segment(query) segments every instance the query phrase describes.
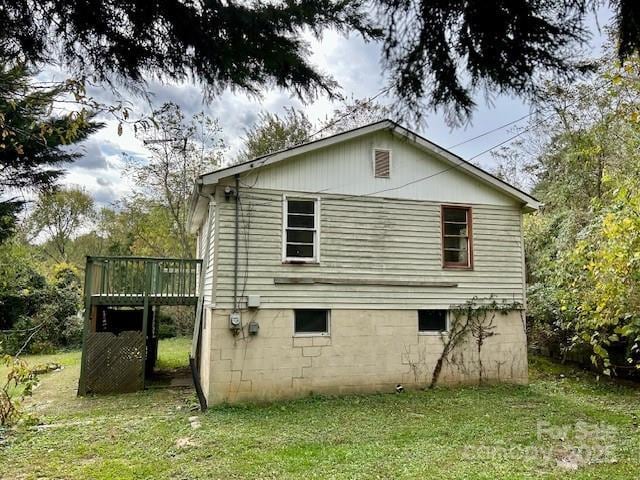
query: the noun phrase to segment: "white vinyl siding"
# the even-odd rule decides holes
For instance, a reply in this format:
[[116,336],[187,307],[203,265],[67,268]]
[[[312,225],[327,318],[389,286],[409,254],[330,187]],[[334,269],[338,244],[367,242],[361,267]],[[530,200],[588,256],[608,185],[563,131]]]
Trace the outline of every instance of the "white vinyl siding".
[[[212,210],[207,213],[198,235],[198,258],[203,260],[203,266],[206,264],[207,269],[205,273],[204,282],[204,300],[206,304],[210,304],[214,302],[214,276],[216,252],[215,251],[216,247],[215,243],[216,237],[215,233],[216,219],[216,205],[212,204],[208,207]],[[207,234],[209,237],[209,256],[208,261],[204,259],[206,252]],[[208,219],[211,218],[211,227]]]
[[[377,197],[420,200],[454,204],[456,203],[513,206],[520,206],[514,199],[484,183],[422,151],[403,139],[399,139],[388,132],[379,132],[295,157],[271,166],[260,167],[242,175],[242,183],[260,189],[279,190],[283,192],[318,192],[326,194],[370,195]],[[391,153],[391,176],[387,178],[375,178],[374,149],[388,149]],[[422,178],[426,181],[415,181]]]
[[[367,197],[350,197],[321,194],[322,214],[320,221],[320,235],[322,246],[322,264],[291,265],[282,263],[283,194],[297,197],[296,193],[252,188],[240,188],[243,207],[240,222],[239,276],[243,295],[254,294],[261,296],[261,308],[365,308],[404,309],[447,308],[475,297],[487,298],[493,294],[497,300],[524,302],[522,244],[520,225],[521,212],[517,206],[473,205],[473,219],[474,271],[442,270],[441,221],[441,202],[433,202]],[[234,229],[234,202],[218,198],[217,307],[231,308],[233,289]],[[293,277],[341,279],[349,284],[274,284],[275,277]],[[457,287],[401,285],[403,282],[454,282]],[[401,283],[396,285],[358,284],[358,280]]]

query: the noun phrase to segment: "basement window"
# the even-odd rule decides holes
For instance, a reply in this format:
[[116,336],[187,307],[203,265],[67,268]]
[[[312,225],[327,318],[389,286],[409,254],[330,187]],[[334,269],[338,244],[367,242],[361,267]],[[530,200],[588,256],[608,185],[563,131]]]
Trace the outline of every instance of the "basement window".
[[374,173],[376,178],[390,178],[390,171],[391,151],[383,149],[374,149],[373,153],[374,161]]
[[319,241],[318,237],[319,223],[319,199],[297,198],[284,197],[283,228],[283,261],[289,263],[307,263],[319,261]]
[[441,214],[442,218],[442,246],[443,268],[454,268],[471,269],[473,265],[472,230],[472,223],[471,208],[467,207],[451,206],[443,206]]
[[447,310],[437,309],[431,310],[418,310],[418,329],[419,333],[425,333],[425,334],[446,332],[448,329],[447,314]]
[[329,327],[329,311],[320,309],[298,309],[294,311],[294,335],[299,336],[328,336],[330,332]]

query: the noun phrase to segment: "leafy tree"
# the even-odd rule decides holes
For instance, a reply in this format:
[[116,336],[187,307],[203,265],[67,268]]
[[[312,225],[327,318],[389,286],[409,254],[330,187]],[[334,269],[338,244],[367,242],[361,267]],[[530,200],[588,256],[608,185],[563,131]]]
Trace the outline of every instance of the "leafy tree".
[[543,139],[541,148],[530,166],[537,177],[534,193],[546,204],[542,211],[526,219],[525,226],[529,289],[529,309],[534,343],[564,357],[568,354],[580,357],[585,353],[605,373],[620,373],[631,367],[640,367],[639,349],[637,290],[640,286],[637,254],[639,246],[636,234],[638,211],[637,189],[640,184],[640,170],[636,153],[640,145],[640,83],[637,76],[638,60],[634,58],[621,66],[609,61],[602,65],[597,78],[590,83],[567,87],[559,85],[550,86],[547,104],[553,118],[543,115],[543,123],[536,119],[531,135],[536,143]]
[[[105,254],[112,255],[159,256],[171,257],[184,250],[179,236],[175,232],[177,227],[173,217],[168,209],[152,200],[139,198],[134,200],[121,202],[117,210],[104,209],[101,213],[98,229],[102,238],[102,250]],[[189,235],[187,239],[190,249],[192,240]]]
[[155,238],[177,239],[179,250],[172,252],[184,258],[193,256],[195,245],[194,239],[187,229],[187,222],[194,179],[206,172],[213,170],[220,165],[224,146],[218,122],[200,113],[187,120],[178,105],[172,103],[168,103],[154,113],[155,122],[153,128],[143,131],[141,136],[151,153],[149,159],[140,160],[129,158],[128,171],[134,180],[136,186],[130,204],[132,214],[144,210],[151,213],[155,219],[160,221],[153,225],[145,225],[153,231],[157,231],[161,225],[163,229]]
[[[2,309],[2,313],[7,315],[0,330],[0,340],[5,351],[13,355],[24,352],[38,353],[51,352],[58,348],[76,346],[80,344],[82,332],[82,319],[79,315],[82,299],[81,281],[77,268],[69,264],[55,264],[45,277],[42,273],[42,265],[24,265],[19,267],[23,274],[17,279],[22,282],[14,288],[2,288],[0,292],[8,302]],[[4,250],[11,242],[7,242],[0,250]]]
[[[202,83],[209,96],[229,87],[257,93],[264,87],[279,86],[305,98],[322,91],[335,96],[337,84],[310,64],[303,32],[311,32],[317,37],[327,28],[359,33],[366,39],[383,39],[383,62],[400,109],[419,116],[428,108],[446,108],[450,121],[465,121],[474,108],[473,93],[484,87],[491,93],[537,95],[543,80],[552,76],[571,79],[588,68],[588,62],[576,56],[591,38],[584,21],[602,2],[591,0],[551,0],[487,2],[483,0],[447,1],[363,0],[301,0],[282,2],[210,2],[202,0],[163,0],[158,2],[102,0],[67,1],[3,0],[0,4],[0,54],[7,59],[19,58],[34,63],[60,60],[81,76],[107,80],[114,76],[140,84],[145,75],[180,81],[193,78]],[[610,0],[618,33],[618,58],[627,59],[640,45],[640,15],[632,0]]]
[[297,145],[306,142],[312,133],[313,125],[304,112],[292,107],[286,108],[283,116],[266,112],[259,113],[257,122],[250,128],[245,131],[244,147],[236,161],[245,161]]
[[340,105],[334,109],[332,115],[326,118],[316,126],[311,122],[305,113],[292,107],[286,108],[283,115],[262,112],[259,116],[257,122],[245,132],[244,147],[236,161],[245,161],[310,141],[336,134],[391,117],[391,109],[368,98],[358,99],[343,100]]
[[0,64],[0,199],[0,242],[6,240],[15,229],[15,219],[25,202],[15,197],[16,192],[27,190],[32,191],[50,188],[62,173],[61,167],[66,163],[73,161],[79,155],[63,147],[78,143],[102,126],[91,120],[92,115],[86,110],[82,109],[59,115],[52,115],[54,104],[70,95],[82,96],[82,86],[77,82],[70,81],[61,83],[47,84],[32,82],[32,72],[23,66],[17,65]]
[[39,195],[33,210],[28,220],[32,235],[46,234],[47,241],[44,245],[44,251],[52,258],[58,261],[68,261],[68,244],[79,234],[81,229],[91,226],[95,214],[94,209],[94,202],[91,196],[82,189],[75,187],[69,187],[51,192],[44,192]]
[[554,278],[562,316],[569,327],[575,334],[572,343],[588,345],[592,353],[591,360],[607,374],[630,367],[640,368],[640,196],[639,191],[640,179],[622,181],[615,190],[610,204],[600,210],[597,218],[572,248],[563,252]]
[[33,342],[28,349],[33,352],[39,352],[56,349],[61,347],[65,348],[76,347],[80,345],[82,338],[83,319],[79,313],[82,306],[82,281],[79,271],[75,266],[68,263],[59,263],[52,268],[48,279],[49,285],[47,302],[38,311],[32,321],[37,325],[39,321],[43,328],[33,337]]
[[343,100],[339,106],[333,110],[333,114],[324,121],[321,126],[320,133],[323,136],[327,136],[353,129],[372,123],[392,117],[392,109],[385,105],[376,102],[374,98],[352,98],[347,100]]
[[0,245],[0,330],[12,329],[16,322],[22,318],[32,317],[36,314],[39,307],[44,301],[47,281],[44,275],[39,271],[37,259],[33,251],[26,242],[14,238]]

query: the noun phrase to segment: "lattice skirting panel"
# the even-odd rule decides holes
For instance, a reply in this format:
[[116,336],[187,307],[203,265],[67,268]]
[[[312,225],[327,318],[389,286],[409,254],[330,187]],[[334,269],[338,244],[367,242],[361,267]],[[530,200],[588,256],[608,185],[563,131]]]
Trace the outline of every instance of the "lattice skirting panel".
[[138,391],[144,389],[145,345],[145,337],[143,333],[138,331],[125,331],[118,334],[107,332],[94,332],[88,334],[85,347],[86,360],[85,369],[87,393],[122,393]]

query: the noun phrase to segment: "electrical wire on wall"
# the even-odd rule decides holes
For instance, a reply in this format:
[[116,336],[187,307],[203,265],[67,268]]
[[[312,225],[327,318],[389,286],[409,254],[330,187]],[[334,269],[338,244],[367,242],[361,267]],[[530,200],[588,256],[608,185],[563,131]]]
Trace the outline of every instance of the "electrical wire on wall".
[[248,281],[249,257],[250,241],[251,217],[253,206],[250,202],[247,208],[247,212],[245,214],[245,207],[243,204],[242,197],[238,197],[240,213],[240,217],[244,226],[243,230],[244,234],[244,251],[245,255],[244,258],[245,262],[244,267],[243,283],[240,295],[241,299],[245,297],[247,283]]

